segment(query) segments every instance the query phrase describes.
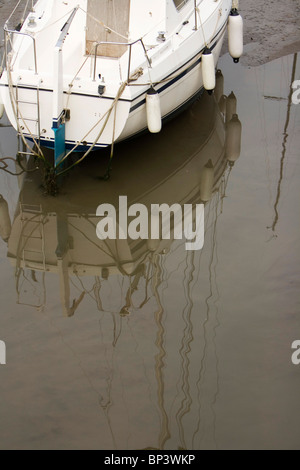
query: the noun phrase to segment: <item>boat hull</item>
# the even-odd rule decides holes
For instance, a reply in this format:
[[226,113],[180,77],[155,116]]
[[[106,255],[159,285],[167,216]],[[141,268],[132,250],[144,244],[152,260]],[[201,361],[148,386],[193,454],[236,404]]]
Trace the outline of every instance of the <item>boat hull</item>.
[[[144,55],[135,57],[135,63],[142,71],[138,79],[127,79],[122,82],[115,80],[115,90],[107,82],[102,86],[104,78],[99,72],[106,64],[102,61],[95,62],[94,78],[91,73],[93,62],[90,58],[90,76],[86,79],[87,71],[83,71],[83,79],[64,74],[58,87],[61,91],[61,108],[69,115],[63,125],[64,144],[67,151],[77,151],[96,150],[109,146],[113,143],[129,139],[147,130],[146,94],[153,85],[159,96],[162,120],[164,121],[179,113],[199,95],[203,89],[202,64],[201,56],[206,46],[204,39],[204,27],[192,32],[176,47],[173,37],[153,52],[150,58],[151,66],[147,66]],[[38,142],[42,147],[55,148],[56,142],[56,127],[60,127],[61,119],[59,112],[54,119],[53,103],[58,92],[55,83],[55,66],[50,64],[47,71],[20,70],[20,65],[25,60],[20,58],[10,70],[4,72],[0,82],[0,94],[8,117],[15,129],[27,139]],[[231,1],[227,0],[220,1],[225,9],[220,19],[217,5],[207,21],[206,30],[211,32],[209,44],[216,67],[226,30]],[[126,54],[118,62],[119,69],[127,61]],[[67,42],[65,57],[73,51]],[[20,41],[20,49],[26,47]],[[115,67],[117,62],[111,62]],[[99,91],[102,87],[104,92]]]

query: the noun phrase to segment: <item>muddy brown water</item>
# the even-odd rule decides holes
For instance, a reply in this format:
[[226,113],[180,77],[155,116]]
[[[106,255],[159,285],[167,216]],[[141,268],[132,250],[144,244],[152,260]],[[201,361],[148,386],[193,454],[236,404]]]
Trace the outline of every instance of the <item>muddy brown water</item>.
[[[300,77],[300,64],[296,53],[256,67],[237,65],[225,54],[218,63],[224,77],[224,96],[234,92],[238,115],[242,125],[242,144],[240,157],[231,165],[226,158],[226,127],[223,107],[212,97],[204,96],[180,116],[165,126],[160,136],[146,136],[117,146],[111,181],[104,182],[99,179],[105,169],[106,155],[95,154],[66,178],[57,197],[46,196],[37,171],[16,177],[0,170],[1,217],[0,264],[1,299],[0,314],[0,339],[6,343],[6,365],[0,365],[0,449],[7,449],[236,449],[300,449],[299,410],[300,366],[292,363],[292,343],[300,338],[299,283],[300,225],[299,217],[300,175],[299,159],[300,137],[300,105],[293,104],[291,84]],[[102,244],[96,236],[97,206],[104,202],[117,205],[119,195],[127,195],[129,203],[198,203],[205,198],[205,241],[200,251],[186,251],[184,240],[165,240],[153,245],[137,240],[128,245]],[[18,147],[16,135],[4,116],[0,124],[0,158],[15,157]],[[213,194],[203,193],[203,182],[209,180],[213,166]],[[15,172],[15,161],[8,160],[8,170]],[[58,254],[58,247],[63,248],[63,257]],[[12,226],[7,221],[7,207]]]

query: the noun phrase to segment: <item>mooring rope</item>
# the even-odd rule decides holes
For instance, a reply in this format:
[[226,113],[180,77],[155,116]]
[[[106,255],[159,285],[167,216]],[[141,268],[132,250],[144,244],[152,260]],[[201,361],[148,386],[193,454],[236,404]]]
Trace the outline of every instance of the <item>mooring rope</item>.
[[105,113],[89,131],[63,158],[59,163],[61,164],[81,145],[85,142],[86,138],[103,120],[105,118],[104,122],[98,134],[93,143],[80,159],[67,168],[59,172],[56,176],[59,176],[65,173],[80,163],[89,155],[96,145],[103,133],[105,129],[109,119],[114,109],[113,134],[111,148],[110,161],[107,169],[103,179],[108,179],[110,173],[114,150],[115,139],[116,117],[117,106],[119,101],[126,88],[131,81],[138,79],[142,75],[143,71],[142,69],[137,69],[129,78],[129,80],[127,80],[121,84],[117,93],[109,109]]
[[12,161],[17,161],[12,157],[3,157],[5,158],[0,158],[0,162],[3,166],[0,165],[0,170],[1,170],[13,176],[19,176],[23,174],[26,170],[21,169],[23,170],[19,173],[16,173],[9,170],[8,169],[8,165],[6,162],[7,160]]

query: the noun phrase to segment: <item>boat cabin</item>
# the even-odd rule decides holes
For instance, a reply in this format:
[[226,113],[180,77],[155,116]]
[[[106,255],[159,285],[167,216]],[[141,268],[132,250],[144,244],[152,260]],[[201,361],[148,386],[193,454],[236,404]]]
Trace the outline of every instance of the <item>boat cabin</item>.
[[[178,15],[181,15],[186,5],[191,3],[194,0],[153,0],[150,2],[147,0],[87,0],[86,48],[88,54],[92,52],[95,43],[105,42],[110,44],[104,44],[98,47],[97,52],[99,56],[120,58],[126,52],[127,46],[122,45],[145,36],[151,29],[156,36],[159,31],[169,32],[178,25]],[[167,15],[164,14],[167,8]],[[140,21],[136,20],[140,17]]]

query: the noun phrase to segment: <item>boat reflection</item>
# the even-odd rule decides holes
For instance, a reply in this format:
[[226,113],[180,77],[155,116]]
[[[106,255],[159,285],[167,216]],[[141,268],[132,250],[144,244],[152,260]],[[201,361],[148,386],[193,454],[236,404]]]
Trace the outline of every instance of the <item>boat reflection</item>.
[[[18,302],[22,303],[25,291],[28,297],[29,289],[24,280],[29,278],[36,292],[37,273],[55,273],[59,274],[62,309],[67,316],[73,316],[88,289],[84,287],[78,298],[71,301],[70,279],[75,276],[82,284],[84,278],[96,277],[96,282],[92,289],[96,292],[102,281],[106,281],[116,273],[131,278],[131,287],[126,296],[125,304],[120,311],[122,315],[130,310],[132,292],[138,288],[139,281],[148,269],[147,264],[153,265],[154,256],[169,252],[174,240],[134,240],[99,240],[95,231],[100,218],[95,215],[99,204],[108,203],[117,208],[120,194],[128,197],[128,204],[140,203],[150,208],[151,204],[185,204],[208,203],[219,190],[225,192],[222,177],[232,162],[238,158],[240,149],[236,142],[240,137],[240,124],[232,106],[236,105],[236,98],[228,97],[227,114],[231,113],[229,125],[224,126],[224,118],[213,97],[205,96],[175,121],[166,126],[162,134],[154,137],[147,135],[128,144],[120,145],[117,150],[119,160],[115,165],[113,177],[109,182],[103,182],[94,176],[100,171],[98,164],[91,161],[76,172],[64,184],[60,195],[56,198],[46,197],[41,193],[41,172],[30,172],[37,164],[30,159],[27,168],[29,173],[22,183],[17,212],[11,229],[8,243],[8,256],[16,269]],[[40,308],[46,307],[43,301],[35,305]],[[97,297],[98,309],[100,305],[100,288]],[[6,232],[3,239],[9,238]]]
[[[234,162],[239,158],[241,126],[236,114],[236,99],[232,93],[227,105],[221,89],[218,97],[205,95],[184,113],[164,127],[162,133],[156,136],[147,135],[118,146],[112,179],[105,183],[99,179],[103,169],[95,158],[77,168],[64,183],[56,198],[44,196],[39,172],[28,173],[22,182],[18,206],[12,226],[1,226],[1,236],[8,241],[8,256],[15,269],[17,303],[33,306],[40,310],[52,310],[47,301],[50,291],[52,300],[59,296],[52,293],[59,290],[62,313],[67,316],[87,314],[100,316],[100,335],[103,343],[99,377],[99,404],[104,414],[111,438],[111,448],[197,449],[214,440],[215,424],[214,406],[218,392],[218,361],[215,342],[218,325],[217,244],[217,223],[223,209],[223,201]],[[117,207],[120,194],[128,196],[128,204],[141,203],[147,207],[156,203],[205,204],[205,242],[202,252],[185,251],[184,240],[98,240],[96,233],[98,205],[105,202]],[[205,384],[208,367],[211,384],[208,390]],[[29,159],[28,170],[34,169],[36,163]],[[5,213],[5,203],[0,201],[2,209]]]

